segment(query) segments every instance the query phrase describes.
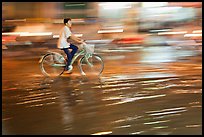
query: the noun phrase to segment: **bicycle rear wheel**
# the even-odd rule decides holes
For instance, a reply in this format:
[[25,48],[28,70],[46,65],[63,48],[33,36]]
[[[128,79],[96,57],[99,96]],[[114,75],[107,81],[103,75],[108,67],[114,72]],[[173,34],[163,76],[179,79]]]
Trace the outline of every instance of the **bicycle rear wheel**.
[[86,61],[86,56],[84,56],[79,60],[78,64],[80,72],[83,75],[101,75],[101,74],[103,71],[104,67],[104,63],[102,59],[99,55],[93,54],[91,56],[90,54],[87,58],[87,59]]
[[54,77],[57,76],[61,75],[64,71],[65,70],[66,62],[63,56],[59,54],[53,53],[49,53],[45,55],[41,58],[40,63],[40,68],[42,73],[46,76]]

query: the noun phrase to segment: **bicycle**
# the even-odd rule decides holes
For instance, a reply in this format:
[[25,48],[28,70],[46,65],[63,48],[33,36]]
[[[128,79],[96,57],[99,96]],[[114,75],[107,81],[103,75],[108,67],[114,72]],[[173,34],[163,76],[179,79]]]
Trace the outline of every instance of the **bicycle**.
[[[81,49],[75,54],[71,61],[70,65],[73,65],[75,61],[79,58],[78,63],[78,67],[81,74],[82,75],[84,76],[91,72],[99,76],[102,74],[104,67],[104,63],[102,57],[94,53],[94,45],[89,45],[84,42]],[[58,76],[62,75],[65,70],[67,62],[63,55],[57,52],[48,51],[45,55],[43,55],[39,61],[40,69],[44,76]]]

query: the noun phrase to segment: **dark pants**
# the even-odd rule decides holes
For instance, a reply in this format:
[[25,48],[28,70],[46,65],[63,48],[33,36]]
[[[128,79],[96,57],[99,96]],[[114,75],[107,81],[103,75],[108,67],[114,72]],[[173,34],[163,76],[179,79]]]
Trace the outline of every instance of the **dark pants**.
[[[69,48],[63,48],[62,50],[66,53],[67,57],[67,68],[69,66],[73,57],[77,51],[78,49],[78,47],[72,44],[71,43]],[[73,49],[72,50],[70,53],[69,49]]]

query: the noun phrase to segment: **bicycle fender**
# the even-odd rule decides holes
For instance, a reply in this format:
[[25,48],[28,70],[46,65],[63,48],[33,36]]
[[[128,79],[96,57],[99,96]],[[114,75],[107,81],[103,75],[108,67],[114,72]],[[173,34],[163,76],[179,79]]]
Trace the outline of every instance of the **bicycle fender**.
[[39,61],[39,63],[41,63],[44,57],[45,56],[42,56]]

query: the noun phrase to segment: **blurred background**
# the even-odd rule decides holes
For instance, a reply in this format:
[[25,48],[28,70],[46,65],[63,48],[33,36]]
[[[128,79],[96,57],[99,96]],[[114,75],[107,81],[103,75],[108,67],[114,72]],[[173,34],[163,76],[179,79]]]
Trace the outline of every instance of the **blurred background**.
[[[36,135],[41,134],[45,135],[56,134],[82,134],[95,135],[114,134],[112,135],[122,134],[135,135],[133,134],[158,135],[184,135],[191,134],[202,135],[202,2],[84,2],[2,2],[2,103],[2,134],[9,134],[18,135],[27,134]],[[72,18],[72,32],[77,36],[95,45],[94,52],[102,57],[105,65],[104,70],[100,78],[93,75],[85,77],[81,76],[77,67],[77,62],[73,63],[74,68],[72,74],[64,74],[56,78],[48,78],[43,76],[38,63],[41,57],[48,51],[55,51],[60,52],[56,45],[59,37],[59,32],[63,25],[63,19],[68,17]]]
[[101,43],[127,44],[148,45],[162,45],[166,44],[170,45],[179,44],[185,45],[190,43],[196,45],[202,45],[202,2],[2,2],[2,49],[7,49],[11,46],[20,45],[28,45],[37,44],[37,46],[56,44],[60,28],[63,26],[63,18],[71,17],[73,24],[72,30],[77,36],[90,41],[88,42]]

